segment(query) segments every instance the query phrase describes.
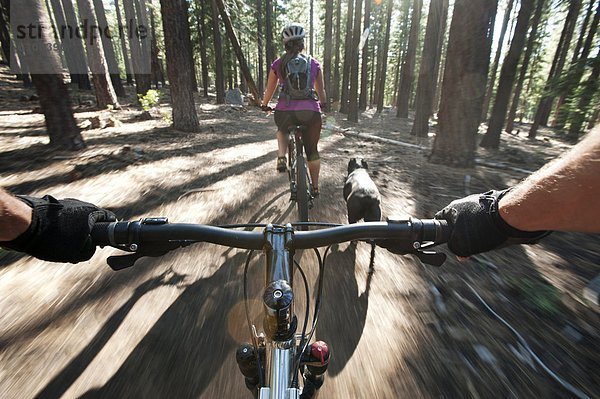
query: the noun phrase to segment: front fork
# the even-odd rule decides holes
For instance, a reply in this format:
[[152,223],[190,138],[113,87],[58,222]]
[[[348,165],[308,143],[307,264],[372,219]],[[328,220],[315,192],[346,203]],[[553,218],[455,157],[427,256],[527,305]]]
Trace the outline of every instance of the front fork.
[[[301,356],[300,369],[303,371],[302,376],[304,381],[304,385],[300,399],[313,399],[324,382],[324,375],[327,369],[329,362],[329,349],[326,343],[322,341],[317,341],[310,345]],[[236,360],[241,371],[245,378],[246,387],[252,392],[254,398],[258,398],[260,388],[260,376],[264,381],[265,375],[265,371],[263,366],[265,363],[265,346],[260,346],[257,351],[252,344],[246,343],[238,347],[236,354]],[[282,362],[293,365],[290,359],[280,359],[283,352],[273,348],[271,352],[273,367]],[[279,375],[277,379],[277,383],[286,381],[292,376],[286,375]],[[268,391],[283,388],[281,387],[269,386]],[[289,355],[291,351],[284,351]],[[280,366],[275,368],[281,370]]]

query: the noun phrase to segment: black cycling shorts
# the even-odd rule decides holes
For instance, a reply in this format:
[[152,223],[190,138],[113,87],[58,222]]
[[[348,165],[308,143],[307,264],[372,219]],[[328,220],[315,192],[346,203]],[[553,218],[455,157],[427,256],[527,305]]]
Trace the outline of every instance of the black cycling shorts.
[[307,128],[302,137],[307,159],[309,161],[314,161],[319,159],[319,155],[317,147],[320,136],[322,125],[321,115],[319,112],[306,110],[296,111],[281,111],[275,110],[274,115],[274,119],[279,131],[286,133],[288,128],[292,125],[303,125]]

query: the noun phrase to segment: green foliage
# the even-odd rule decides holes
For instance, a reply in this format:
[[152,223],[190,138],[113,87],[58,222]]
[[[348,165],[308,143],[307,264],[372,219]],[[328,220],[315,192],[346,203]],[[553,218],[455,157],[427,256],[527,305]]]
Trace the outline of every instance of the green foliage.
[[138,93],[138,99],[144,111],[149,111],[154,108],[159,104],[160,100],[160,92],[156,90],[150,90],[144,95]]
[[528,305],[539,310],[548,316],[554,316],[559,312],[560,298],[560,294],[556,287],[547,283],[529,278],[509,278],[507,280],[509,285],[516,289],[520,295],[524,298]]

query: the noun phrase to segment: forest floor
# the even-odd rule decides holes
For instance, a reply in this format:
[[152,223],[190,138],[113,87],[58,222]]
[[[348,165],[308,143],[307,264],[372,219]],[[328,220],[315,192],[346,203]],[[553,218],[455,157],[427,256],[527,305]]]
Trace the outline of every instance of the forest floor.
[[[370,246],[364,243],[338,245],[329,254],[317,338],[328,342],[333,354],[321,396],[325,398],[574,397],[542,369],[508,328],[485,309],[469,285],[503,318],[520,332],[536,355],[561,378],[593,397],[600,397],[598,309],[583,299],[584,287],[599,273],[600,249],[597,236],[556,232],[537,245],[510,247],[459,263],[452,255],[442,268],[427,267],[411,256],[398,256],[377,248],[374,275],[368,276]],[[104,248],[85,264],[52,264],[2,250],[0,257],[0,398],[53,397],[240,398],[249,396],[235,362],[235,348],[249,339],[243,308],[243,252],[200,243],[160,258],[144,258],[133,268],[113,273],[104,261],[117,250]],[[209,224],[294,221],[297,212],[289,199],[288,178],[275,172],[276,145],[273,120],[256,108],[218,105],[200,97],[196,102],[202,130],[193,134],[174,131],[166,118],[144,119],[131,94],[120,111],[97,111],[88,101],[94,100],[90,93],[73,92],[77,121],[86,128],[82,133],[88,149],[75,153],[48,150],[44,122],[36,101],[23,101],[34,92],[23,89],[2,70],[0,76],[0,185],[14,193],[79,198],[111,209],[122,219],[133,219],[145,216],[168,216],[171,221]],[[419,140],[409,135],[411,120],[396,119],[394,110],[386,109],[380,116],[369,110],[353,125],[335,113],[328,114],[321,140],[321,195],[310,214],[314,220],[346,223],[342,190],[348,159],[359,155],[368,160],[372,177],[381,191],[383,215],[403,214],[427,219],[453,199],[469,194],[512,185],[570,147],[559,133],[545,129],[536,140],[504,134],[500,151],[478,151],[481,162],[505,167],[450,168],[426,162],[433,136]],[[249,268],[252,317],[260,326],[261,258],[255,256]],[[314,289],[317,274],[314,255],[307,251],[298,255]],[[364,133],[420,146],[410,147],[367,139]],[[298,294],[297,314],[303,314],[303,293]],[[160,112],[169,115],[169,104],[160,105]]]

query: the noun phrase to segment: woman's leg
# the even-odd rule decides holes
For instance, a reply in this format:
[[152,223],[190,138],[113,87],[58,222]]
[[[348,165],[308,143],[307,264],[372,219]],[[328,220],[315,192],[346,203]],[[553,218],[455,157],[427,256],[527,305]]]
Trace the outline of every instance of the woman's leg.
[[307,126],[307,130],[303,138],[308,166],[309,172],[312,182],[313,188],[319,188],[320,158],[318,151],[318,142],[320,138],[321,129],[322,125],[321,114],[315,111],[314,114]]
[[288,139],[287,135],[286,135],[280,130],[278,130],[276,135],[278,143],[278,157],[284,157],[287,155]]

